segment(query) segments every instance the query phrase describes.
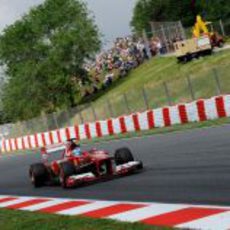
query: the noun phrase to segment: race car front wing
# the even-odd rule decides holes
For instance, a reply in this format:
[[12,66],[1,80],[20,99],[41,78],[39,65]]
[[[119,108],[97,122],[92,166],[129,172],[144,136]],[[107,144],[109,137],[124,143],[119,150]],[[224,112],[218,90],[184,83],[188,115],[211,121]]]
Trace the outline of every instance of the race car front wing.
[[84,173],[76,175],[71,176],[68,178],[67,179],[67,187],[75,187],[75,186],[84,184],[96,181],[102,179],[111,179],[116,177],[123,176],[133,173],[142,169],[143,169],[143,163],[140,161],[132,161],[121,165],[115,166],[115,169],[112,175],[107,175],[95,176],[92,172]]

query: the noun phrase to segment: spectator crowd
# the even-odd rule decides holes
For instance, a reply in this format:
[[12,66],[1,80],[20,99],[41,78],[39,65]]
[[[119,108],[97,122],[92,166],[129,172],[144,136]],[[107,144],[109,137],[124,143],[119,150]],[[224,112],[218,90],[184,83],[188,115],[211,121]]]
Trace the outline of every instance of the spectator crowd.
[[[110,50],[101,52],[96,58],[94,62],[85,64],[84,68],[91,77],[91,81],[84,89],[83,96],[87,97],[97,92],[101,89],[105,89],[109,87],[116,79],[125,77],[131,70],[137,67],[141,64],[146,60],[153,56],[164,53],[164,48],[159,38],[157,37],[150,39],[150,41],[146,42],[141,38],[137,39],[131,36],[123,38],[117,38]],[[81,81],[80,85],[84,85]]]

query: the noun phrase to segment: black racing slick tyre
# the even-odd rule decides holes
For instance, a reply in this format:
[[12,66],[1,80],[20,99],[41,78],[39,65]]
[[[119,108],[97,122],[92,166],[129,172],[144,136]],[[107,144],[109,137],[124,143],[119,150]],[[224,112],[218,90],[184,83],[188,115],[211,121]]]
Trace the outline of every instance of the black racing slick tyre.
[[118,149],[115,151],[115,155],[114,156],[116,165],[119,165],[127,163],[131,161],[134,161],[134,158],[130,150],[131,149],[125,148],[122,148]]
[[221,48],[225,47],[224,46],[224,42],[222,41],[221,41],[218,43],[218,47]]
[[69,162],[64,162],[60,164],[60,176],[59,174],[60,183],[63,188],[67,188],[68,187],[66,182],[68,178],[69,177],[76,174],[76,169],[73,163]]
[[30,166],[29,174],[31,181],[35,188],[41,187],[44,186],[48,179],[48,171],[45,165],[41,163],[36,163],[38,164],[34,164]]

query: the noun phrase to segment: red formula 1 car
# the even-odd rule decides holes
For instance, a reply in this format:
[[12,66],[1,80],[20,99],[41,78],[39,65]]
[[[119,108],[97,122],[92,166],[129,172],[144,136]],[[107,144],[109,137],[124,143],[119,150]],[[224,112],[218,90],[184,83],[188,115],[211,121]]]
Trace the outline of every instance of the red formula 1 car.
[[116,150],[114,156],[111,156],[107,151],[93,149],[88,151],[81,151],[80,146],[76,143],[74,139],[70,139],[62,147],[64,148],[61,159],[57,160],[48,160],[52,156],[49,153],[49,149],[43,148],[41,149],[42,161],[41,163],[32,164],[29,170],[29,174],[32,184],[36,187],[40,187],[45,185],[60,184],[64,188],[68,188],[73,187],[84,184],[88,182],[96,181],[104,178],[107,179],[113,178],[117,176],[127,175],[135,172],[139,170],[143,169],[143,165],[141,161],[135,161],[133,156],[131,152],[128,148],[121,148]]

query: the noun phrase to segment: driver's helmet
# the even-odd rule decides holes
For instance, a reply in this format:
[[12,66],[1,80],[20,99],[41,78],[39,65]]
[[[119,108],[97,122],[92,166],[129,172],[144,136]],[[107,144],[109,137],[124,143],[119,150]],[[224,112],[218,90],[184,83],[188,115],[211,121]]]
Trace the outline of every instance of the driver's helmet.
[[75,142],[75,140],[69,140],[68,142],[67,140],[66,148],[67,146],[67,151],[71,153],[71,155],[75,156],[79,156],[81,154],[81,150],[80,145]]
[[76,145],[74,149],[72,150],[72,154],[75,156],[80,156],[81,154],[81,150],[80,145]]

